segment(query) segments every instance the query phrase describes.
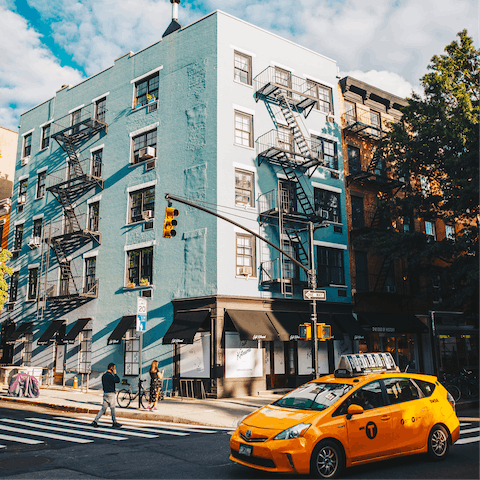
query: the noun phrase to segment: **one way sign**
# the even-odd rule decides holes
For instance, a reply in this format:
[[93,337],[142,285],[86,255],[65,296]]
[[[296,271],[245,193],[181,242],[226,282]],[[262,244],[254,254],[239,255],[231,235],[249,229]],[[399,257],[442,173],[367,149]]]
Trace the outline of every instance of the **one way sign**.
[[303,290],[303,296],[304,300],[317,300],[326,301],[326,290]]

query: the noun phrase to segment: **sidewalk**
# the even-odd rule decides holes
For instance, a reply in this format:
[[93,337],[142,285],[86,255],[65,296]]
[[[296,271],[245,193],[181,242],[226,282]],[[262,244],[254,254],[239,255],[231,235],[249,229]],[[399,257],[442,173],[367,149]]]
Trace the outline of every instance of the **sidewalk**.
[[[283,394],[264,392],[262,395],[220,399],[207,399],[203,400],[174,397],[167,397],[158,403],[156,412],[151,412],[138,407],[138,398],[127,408],[116,408],[117,417],[130,418],[140,420],[148,420],[219,427],[230,429],[235,427],[239,419],[257,409],[280,398]],[[102,391],[91,390],[87,393],[67,387],[51,387],[49,388],[41,388],[39,398],[26,398],[8,397],[6,390],[0,392],[0,406],[6,407],[10,404],[36,406],[64,412],[96,414],[102,405]],[[466,420],[480,420],[478,400],[474,402],[460,402],[457,406],[457,416]]]

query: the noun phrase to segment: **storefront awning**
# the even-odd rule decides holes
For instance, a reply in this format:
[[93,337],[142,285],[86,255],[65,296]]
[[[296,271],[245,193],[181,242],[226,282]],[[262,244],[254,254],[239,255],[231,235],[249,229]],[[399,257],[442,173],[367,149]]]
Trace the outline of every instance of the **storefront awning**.
[[199,311],[181,312],[176,314],[173,322],[163,337],[162,344],[193,344],[193,338],[204,322],[209,313],[209,310],[197,310]]
[[298,336],[299,330],[299,324],[303,323],[302,320],[297,312],[281,312],[276,311],[272,312],[267,312],[268,316],[278,333],[278,338],[274,339],[281,341],[297,340],[300,337]]
[[427,333],[428,331],[427,327],[413,314],[393,313],[384,314],[368,312],[362,312],[356,314],[365,331],[366,330],[375,333]]
[[365,338],[365,332],[361,326],[352,314],[342,314],[334,313],[333,316],[335,320],[339,326],[347,335],[355,340],[357,340]]
[[226,311],[234,326],[239,333],[242,340],[256,340],[271,341],[280,340],[280,336],[274,325],[265,312],[261,311],[235,310],[228,310]]
[[77,337],[91,319],[89,318],[81,318],[83,319],[78,319],[72,326],[69,331],[64,338],[64,342],[68,344],[74,344]]
[[46,330],[37,341],[37,345],[48,345],[51,340],[52,340],[54,336],[58,334],[59,344],[63,340],[65,325],[65,320],[54,320],[47,328]]
[[5,339],[5,343],[8,344],[13,344],[20,338],[26,334],[28,334],[32,333],[33,327],[33,322],[23,322],[20,326]]
[[127,316],[123,316],[109,337],[107,341],[107,345],[116,344],[120,344],[127,331],[131,328],[135,328],[136,319],[136,315],[131,315]]

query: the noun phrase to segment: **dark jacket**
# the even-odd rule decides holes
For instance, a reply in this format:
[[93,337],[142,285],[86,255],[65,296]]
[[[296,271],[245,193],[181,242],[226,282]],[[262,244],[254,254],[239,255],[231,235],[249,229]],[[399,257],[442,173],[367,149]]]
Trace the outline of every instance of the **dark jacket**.
[[102,384],[104,393],[115,393],[115,384],[120,382],[118,375],[114,374],[109,371],[108,371],[102,375]]

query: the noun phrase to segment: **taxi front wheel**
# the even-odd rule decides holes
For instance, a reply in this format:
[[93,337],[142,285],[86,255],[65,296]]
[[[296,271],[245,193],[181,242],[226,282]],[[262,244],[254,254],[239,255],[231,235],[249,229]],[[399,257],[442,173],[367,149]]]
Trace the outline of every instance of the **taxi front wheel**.
[[340,447],[333,441],[326,440],[319,443],[315,448],[312,454],[311,463],[311,472],[315,477],[329,479],[337,478],[343,469],[344,463],[344,456]]
[[444,460],[447,456],[449,449],[449,437],[448,433],[445,428],[441,425],[435,425],[432,429],[429,435],[428,442],[428,454],[431,459],[435,461],[439,461]]

